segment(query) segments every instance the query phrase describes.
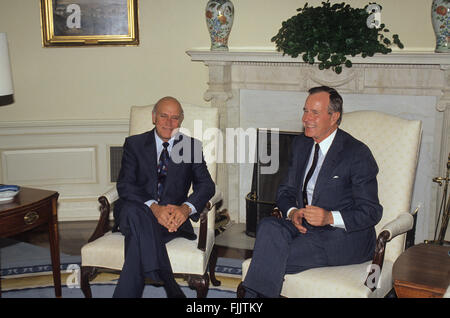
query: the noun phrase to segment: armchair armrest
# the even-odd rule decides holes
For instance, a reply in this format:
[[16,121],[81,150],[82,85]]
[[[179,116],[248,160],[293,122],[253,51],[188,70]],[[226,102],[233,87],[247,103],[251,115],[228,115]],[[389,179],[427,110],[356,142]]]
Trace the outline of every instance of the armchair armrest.
[[102,236],[112,228],[109,223],[111,209],[110,204],[117,200],[119,198],[117,190],[114,186],[98,198],[100,205],[100,217],[95,230],[87,242],[91,242]]
[[119,195],[116,187],[114,186],[102,195],[104,197],[108,200],[109,203],[112,203],[118,200],[119,199]]
[[278,218],[282,218],[282,214],[278,207],[274,207],[271,213],[271,216]]
[[402,234],[405,233],[410,230],[413,226],[414,219],[412,215],[408,213],[402,213],[395,219],[384,226],[382,231],[387,231],[389,234],[389,238],[388,236],[387,240],[390,240],[397,236]]
[[377,287],[369,287],[368,282],[376,267],[378,267],[380,274],[382,269],[383,265],[386,246],[386,243],[395,237],[404,233],[405,233],[411,229],[413,225],[413,216],[408,213],[401,213],[398,217],[384,226],[377,238],[375,252],[372,263],[372,269],[369,273],[366,279],[365,284],[373,292]]
[[223,195],[220,189],[219,189],[216,184],[215,191],[215,193],[213,197],[208,201],[206,205],[205,210],[211,210],[213,207],[214,206],[221,201],[222,201]]
[[207,250],[206,249],[206,245],[208,225],[208,214],[210,210],[220,202],[222,201],[222,193],[216,184],[215,193],[213,196],[207,203],[204,210],[201,212],[200,217],[200,225],[198,243],[197,248],[203,251]]

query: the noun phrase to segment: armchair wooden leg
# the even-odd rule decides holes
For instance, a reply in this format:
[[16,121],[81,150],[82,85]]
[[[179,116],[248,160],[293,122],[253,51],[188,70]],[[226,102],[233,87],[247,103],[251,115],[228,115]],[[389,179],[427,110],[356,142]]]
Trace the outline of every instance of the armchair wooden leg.
[[190,275],[188,281],[189,286],[191,289],[195,289],[197,292],[197,298],[206,298],[208,292],[209,286],[209,276],[206,272],[203,276],[197,275]]
[[92,295],[89,281],[96,276],[97,271],[95,267],[83,266],[81,268],[80,287],[86,299],[87,298],[92,298]]
[[211,282],[213,285],[214,286],[220,286],[221,284],[221,282],[215,278],[215,268],[217,263],[218,253],[217,248],[218,247],[214,246],[211,253],[209,261],[209,274]]
[[236,294],[237,298],[244,298],[245,294],[245,289],[242,282],[241,281],[237,288]]

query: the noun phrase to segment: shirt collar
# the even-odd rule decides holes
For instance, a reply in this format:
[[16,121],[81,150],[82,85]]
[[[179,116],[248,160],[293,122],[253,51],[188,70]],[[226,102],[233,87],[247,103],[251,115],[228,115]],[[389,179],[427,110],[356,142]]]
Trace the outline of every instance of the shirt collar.
[[[162,145],[164,142],[159,136],[156,131],[156,128],[154,131],[155,140],[157,145],[157,149],[162,149]],[[177,137],[178,137],[179,133],[177,133],[168,140],[169,145],[168,148],[169,148],[168,150],[172,148],[174,141]]]
[[320,149],[323,155],[325,156],[327,153],[334,139],[337,132],[337,129],[333,132],[326,138],[319,143]]

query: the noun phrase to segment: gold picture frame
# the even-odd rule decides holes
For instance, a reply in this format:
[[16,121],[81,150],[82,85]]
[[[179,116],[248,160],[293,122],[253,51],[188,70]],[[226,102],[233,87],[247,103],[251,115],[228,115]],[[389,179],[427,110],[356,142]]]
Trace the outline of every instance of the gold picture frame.
[[42,41],[44,47],[73,46],[108,45],[126,45],[135,46],[139,44],[138,21],[138,0],[40,0],[41,10]]

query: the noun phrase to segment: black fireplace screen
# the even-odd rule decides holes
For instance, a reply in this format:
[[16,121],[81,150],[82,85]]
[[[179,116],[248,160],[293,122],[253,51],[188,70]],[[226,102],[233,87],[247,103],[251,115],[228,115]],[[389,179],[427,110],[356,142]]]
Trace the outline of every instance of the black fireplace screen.
[[258,129],[257,134],[257,159],[254,165],[253,172],[251,190],[246,197],[246,234],[255,238],[257,225],[262,218],[270,216],[275,206],[276,192],[279,185],[287,172],[289,161],[291,154],[291,145],[294,137],[300,134],[299,132],[276,131],[263,129]]

